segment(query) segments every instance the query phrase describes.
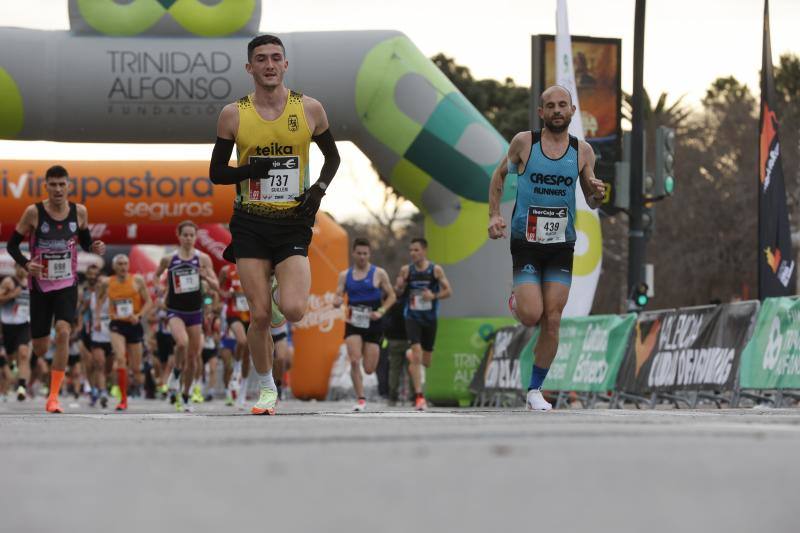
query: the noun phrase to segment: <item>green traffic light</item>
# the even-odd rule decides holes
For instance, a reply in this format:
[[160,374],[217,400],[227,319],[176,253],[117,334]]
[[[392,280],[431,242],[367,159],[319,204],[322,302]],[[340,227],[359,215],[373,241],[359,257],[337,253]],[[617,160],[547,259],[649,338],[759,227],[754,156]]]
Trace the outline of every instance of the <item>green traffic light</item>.
[[647,295],[643,294],[639,294],[636,299],[637,303],[638,306],[643,307],[648,303],[648,299]]
[[669,195],[673,194],[674,188],[674,178],[671,176],[666,176],[664,182],[664,187],[665,193]]

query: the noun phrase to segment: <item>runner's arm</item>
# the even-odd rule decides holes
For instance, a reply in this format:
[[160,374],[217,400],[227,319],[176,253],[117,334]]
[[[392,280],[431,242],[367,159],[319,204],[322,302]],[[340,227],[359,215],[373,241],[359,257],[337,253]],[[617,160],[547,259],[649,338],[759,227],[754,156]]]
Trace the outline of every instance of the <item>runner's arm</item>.
[[93,315],[95,323],[100,323],[100,318],[102,314],[102,308],[105,301],[107,297],[108,278],[102,278],[98,283],[94,314]]
[[216,141],[212,153],[209,170],[209,177],[213,184],[235,184],[251,177],[251,173],[255,170],[249,165],[234,167],[228,166],[235,143],[235,137],[239,122],[238,109],[234,102],[225,106],[221,112],[218,120]]
[[27,264],[31,261],[21,253],[19,246],[21,243],[38,221],[38,215],[34,205],[30,205],[25,210],[7,244],[7,248],[9,255],[13,258],[16,263],[25,268]]
[[489,223],[488,230],[490,238],[494,239],[505,237],[506,223],[502,216],[500,209],[500,203],[503,195],[505,179],[509,173],[517,174],[519,165],[522,161],[521,156],[521,147],[525,144],[524,137],[528,132],[520,132],[514,136],[509,146],[508,153],[502,158],[493,172],[489,187]]
[[588,206],[593,209],[598,208],[604,199],[605,191],[605,183],[596,178],[594,173],[595,155],[594,151],[588,143],[584,141],[580,141],[579,148],[579,157],[582,161],[580,172],[580,181],[582,190]]
[[160,280],[161,276],[167,268],[169,264],[170,258],[167,256],[163,256],[156,270],[154,275],[156,280]]
[[201,276],[211,290],[219,294],[220,290],[220,285],[213,269],[213,264],[210,258],[207,254],[203,253],[200,256],[200,270]]
[[396,294],[400,294],[405,290],[407,282],[408,276],[408,269],[407,265],[404,265],[399,272],[397,277],[395,281],[395,287]]
[[139,314],[139,318],[148,317],[153,307],[153,302],[147,289],[144,279],[140,274],[135,274],[134,280],[137,286],[137,289],[144,304]]
[[20,290],[16,291],[13,283],[10,277],[5,277],[0,284],[0,304],[4,304],[19,295],[22,289],[18,287]]
[[330,131],[327,116],[321,103],[311,97],[303,96],[303,108],[313,124],[312,131],[312,139],[319,147],[325,159],[317,181],[296,199],[301,202],[296,208],[297,212],[303,216],[310,217],[315,216],[324,195],[335,175],[340,163],[340,156],[333,137]]
[[379,285],[384,295],[384,298],[381,306],[382,310],[379,309],[382,315],[385,315],[386,311],[393,306],[397,299],[396,294],[392,286],[387,272],[382,268],[378,270],[379,276]]
[[333,305],[337,308],[341,306],[344,301],[344,295],[346,276],[346,270],[339,273],[337,281],[337,286],[334,299]]
[[78,230],[77,234],[79,243],[83,251],[95,253],[102,256],[105,252],[105,244],[100,240],[92,240],[91,233],[88,224],[88,210],[83,204],[77,204]]
[[452,295],[452,288],[446,276],[442,267],[438,265],[435,265],[434,272],[434,276],[438,281],[440,285],[440,291],[436,295],[436,299],[440,300],[448,298]]

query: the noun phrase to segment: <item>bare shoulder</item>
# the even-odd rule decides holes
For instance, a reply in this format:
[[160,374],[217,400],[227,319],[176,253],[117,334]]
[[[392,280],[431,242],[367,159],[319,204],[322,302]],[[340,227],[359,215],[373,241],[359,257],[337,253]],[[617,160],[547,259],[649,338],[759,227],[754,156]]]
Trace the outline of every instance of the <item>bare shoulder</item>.
[[217,130],[217,136],[221,138],[233,140],[238,129],[239,119],[238,102],[233,102],[224,106],[219,116]]
[[329,126],[325,111],[321,103],[317,100],[307,95],[303,95],[302,100],[303,108],[311,130],[313,135],[317,135],[323,133]]
[[305,111],[311,113],[323,111],[324,109],[321,103],[316,99],[310,96],[303,94],[302,97],[302,103]]
[[518,133],[513,137],[509,146],[509,155],[514,156],[520,156],[529,151],[532,141],[532,133],[529,131],[523,131]]

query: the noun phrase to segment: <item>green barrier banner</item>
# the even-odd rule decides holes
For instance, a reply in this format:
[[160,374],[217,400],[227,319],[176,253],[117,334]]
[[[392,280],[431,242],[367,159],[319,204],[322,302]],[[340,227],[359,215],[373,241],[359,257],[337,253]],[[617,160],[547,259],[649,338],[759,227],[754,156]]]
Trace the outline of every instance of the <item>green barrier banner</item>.
[[431,367],[427,369],[425,380],[425,395],[433,403],[439,405],[456,405],[467,406],[471,403],[473,395],[469,388],[474,376],[484,357],[488,344],[496,329],[515,324],[514,319],[507,317],[496,317],[492,318],[439,318],[437,332]]
[[784,297],[782,298],[767,298],[762,303],[753,334],[742,353],[740,365],[740,387],[744,389],[800,389],[800,299]]
[[[546,390],[559,391],[602,392],[614,390],[619,369],[626,352],[627,347],[636,318],[636,314],[620,315],[604,315],[568,318],[563,319],[561,323],[559,345],[558,351],[542,388]],[[527,389],[533,364],[533,352],[538,336],[538,329],[521,354],[521,388]]]

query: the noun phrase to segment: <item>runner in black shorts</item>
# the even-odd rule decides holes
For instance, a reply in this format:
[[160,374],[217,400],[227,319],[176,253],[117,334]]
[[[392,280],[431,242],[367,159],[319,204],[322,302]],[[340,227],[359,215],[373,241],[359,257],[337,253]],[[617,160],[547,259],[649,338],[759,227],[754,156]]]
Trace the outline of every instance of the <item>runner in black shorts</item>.
[[[57,164],[45,172],[45,184],[49,199],[27,207],[8,242],[7,250],[16,263],[26,268],[31,276],[31,331],[34,353],[43,358],[49,348],[51,327],[55,319],[56,345],[51,372],[49,395],[45,408],[49,413],[63,413],[58,397],[67,363],[71,328],[77,309],[77,243],[85,250],[101,255],[106,251],[103,241],[92,240],[88,225],[88,214],[85,206],[68,202],[69,181],[67,170]],[[31,256],[30,260],[20,252],[19,245],[29,233]]]
[[[227,260],[236,262],[251,314],[251,322],[247,337],[254,368],[259,378],[260,398],[251,410],[252,414],[274,414],[277,400],[277,388],[272,375],[273,349],[270,333],[271,321],[271,303],[275,298],[281,311],[290,322],[300,321],[306,311],[311,283],[310,267],[307,256],[316,215],[323,197],[337,170],[340,159],[323,107],[317,100],[288,89],[284,84],[284,75],[289,65],[283,44],[277,36],[260,35],[248,43],[246,71],[252,76],[255,87],[254,92],[224,107],[218,120],[216,141],[208,174],[213,184],[236,184],[236,198],[230,226],[232,242],[223,255]],[[325,159],[318,181],[312,185],[308,176],[310,140],[317,142]],[[229,167],[229,161],[235,144],[237,151],[237,167]],[[277,295],[269,288],[274,274],[278,282]]]
[[396,297],[385,269],[370,264],[371,248],[368,240],[359,237],[354,241],[352,251],[353,267],[341,272],[339,276],[334,306],[339,308],[343,303],[346,294],[348,302],[348,317],[345,329],[345,341],[351,366],[351,376],[357,399],[354,410],[358,412],[365,410],[366,406],[361,371],[363,358],[364,373],[371,374],[376,370],[379,359],[379,347],[382,336],[382,318],[386,310],[394,304]]
[[30,327],[30,293],[28,285],[28,272],[19,265],[15,265],[14,275],[4,278],[0,285],[0,320],[2,324],[3,345],[8,358],[17,362],[18,376],[16,392],[18,401],[24,401],[27,397],[27,386],[31,373],[30,342],[31,338]]
[[442,267],[433,263],[427,259],[427,241],[423,238],[416,238],[411,241],[409,251],[412,263],[402,267],[395,284],[399,291],[403,292],[406,299],[405,315],[407,337],[411,346],[411,357],[409,368],[415,390],[415,409],[424,410],[427,406],[422,391],[422,371],[421,366],[430,367],[435,340],[438,320],[438,301],[452,296],[452,289]]

